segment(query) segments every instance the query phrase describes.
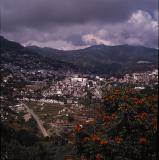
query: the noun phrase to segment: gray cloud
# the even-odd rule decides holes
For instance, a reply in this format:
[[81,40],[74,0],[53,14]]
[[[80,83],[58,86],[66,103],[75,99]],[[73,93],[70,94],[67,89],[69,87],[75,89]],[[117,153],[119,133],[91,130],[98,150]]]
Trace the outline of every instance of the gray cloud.
[[107,25],[103,26],[98,30],[92,34],[89,34],[83,35],[82,39],[87,43],[85,44],[90,44],[93,42],[95,42],[97,44],[103,43],[107,45],[129,44],[132,45],[143,45],[148,47],[152,47],[156,48],[158,44],[157,45],[158,39],[158,20],[154,12],[154,16],[152,16],[147,12],[140,10],[131,15],[131,17],[126,21],[122,23],[118,23],[115,25],[109,24],[105,24]]
[[[89,0],[22,0],[1,0],[1,8],[2,34],[9,38],[25,44],[32,42],[41,45],[43,43],[54,47],[59,48],[60,44],[65,46],[63,48],[76,48],[81,47],[92,44],[90,40],[88,35],[92,35],[102,42],[107,41],[111,44],[129,43],[136,44],[144,45],[151,44],[152,47],[156,46],[157,36],[155,37],[156,31],[153,27],[153,22],[158,20],[154,17],[154,13],[157,9],[157,4],[158,0]],[[147,27],[142,27],[145,23],[140,24],[130,23],[129,21],[135,13],[139,13],[140,9],[142,16],[138,19],[142,20],[145,15],[147,19],[146,25],[148,25],[148,20],[151,24]],[[103,35],[98,34],[103,32]],[[141,43],[143,37],[144,41]],[[97,42],[95,39],[94,41],[96,44]],[[141,30],[142,34],[139,34]]]

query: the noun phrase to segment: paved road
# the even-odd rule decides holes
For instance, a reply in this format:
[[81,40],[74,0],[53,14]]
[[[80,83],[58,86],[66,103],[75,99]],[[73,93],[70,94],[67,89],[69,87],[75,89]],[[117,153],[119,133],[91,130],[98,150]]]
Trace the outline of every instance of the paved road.
[[34,112],[33,110],[29,108],[26,104],[23,103],[24,106],[27,110],[33,117],[37,123],[39,128],[41,131],[44,137],[49,137],[49,135],[43,125],[43,123],[40,119]]

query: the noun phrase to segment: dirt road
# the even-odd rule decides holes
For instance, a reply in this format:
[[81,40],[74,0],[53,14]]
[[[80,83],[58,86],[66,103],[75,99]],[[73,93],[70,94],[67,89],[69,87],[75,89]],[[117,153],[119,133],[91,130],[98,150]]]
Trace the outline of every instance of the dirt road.
[[23,103],[24,106],[27,110],[33,117],[37,123],[39,128],[41,131],[44,137],[49,137],[49,135],[43,125],[43,123],[40,119],[34,112],[33,110],[29,108],[26,104]]

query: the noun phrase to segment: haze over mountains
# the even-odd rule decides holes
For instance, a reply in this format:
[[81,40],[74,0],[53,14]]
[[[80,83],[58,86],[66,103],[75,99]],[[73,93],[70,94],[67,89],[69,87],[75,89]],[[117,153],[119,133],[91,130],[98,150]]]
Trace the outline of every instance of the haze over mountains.
[[1,36],[0,35],[0,40],[1,48],[0,46],[1,52],[1,63],[4,64],[10,63],[11,64],[15,66],[18,66],[22,68],[27,70],[34,69],[48,69],[57,70],[61,69],[63,70],[65,69],[67,70],[75,67],[70,64],[66,63],[59,60],[50,60],[49,58],[45,58],[39,54],[38,54],[35,52],[30,51],[24,47],[20,44],[12,41],[10,41]]
[[97,45],[93,46],[83,49],[78,50],[66,51],[49,48],[41,48],[36,46],[32,46],[24,47],[17,43],[7,40],[0,36],[1,44],[2,60],[9,61],[16,64],[17,60],[20,66],[27,67],[37,66],[38,65],[42,67],[47,68],[46,66],[51,66],[55,69],[59,69],[72,70],[79,72],[87,73],[100,74],[108,74],[123,73],[137,71],[143,71],[151,69],[157,67],[158,61],[158,50],[156,49],[148,48],[140,46],[133,46],[125,45],[113,46]]

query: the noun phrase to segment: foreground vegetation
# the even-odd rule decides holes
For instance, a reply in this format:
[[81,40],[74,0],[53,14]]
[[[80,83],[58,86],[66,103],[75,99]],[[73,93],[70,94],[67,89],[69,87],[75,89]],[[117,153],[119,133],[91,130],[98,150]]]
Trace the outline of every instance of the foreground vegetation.
[[9,121],[1,123],[1,128],[2,132],[1,139],[1,160],[23,160],[21,159],[29,160],[60,160],[64,159],[85,160],[150,160],[156,160],[157,125],[158,101],[158,93],[157,89],[152,89],[148,88],[141,91],[136,91],[129,87],[125,87],[123,88],[115,88],[109,91],[105,91],[101,105],[96,107],[95,110],[96,116],[93,115],[93,120],[88,122],[84,122],[77,124],[70,135],[64,134],[58,137],[52,137],[43,139],[40,135],[36,126],[36,123],[32,120],[27,124],[22,120],[16,121],[12,119]]
[[106,92],[103,102],[103,106],[97,109],[97,114],[94,122],[82,124],[76,125],[76,143],[78,150],[78,154],[86,160],[141,160],[156,160],[157,125],[157,102],[158,98],[157,95],[157,91],[149,89],[144,91],[139,92],[129,88],[120,89],[115,89],[110,92]]

